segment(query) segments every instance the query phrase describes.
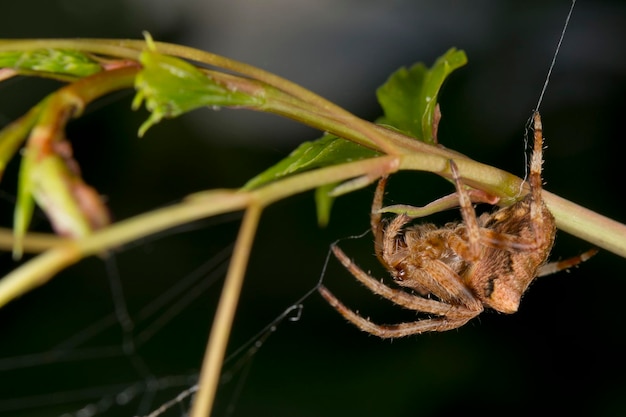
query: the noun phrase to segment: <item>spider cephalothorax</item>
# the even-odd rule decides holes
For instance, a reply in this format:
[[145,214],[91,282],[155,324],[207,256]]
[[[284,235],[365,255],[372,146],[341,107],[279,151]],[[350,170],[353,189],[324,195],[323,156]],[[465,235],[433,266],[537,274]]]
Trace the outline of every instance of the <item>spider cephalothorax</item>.
[[555,220],[542,199],[542,182],[541,173],[543,140],[541,120],[538,112],[533,115],[534,133],[534,144],[530,167],[529,179],[530,193],[514,204],[477,217],[468,190],[464,187],[456,163],[450,159],[450,167],[463,222],[449,223],[440,228],[432,224],[406,225],[413,219],[405,214],[398,214],[387,226],[383,225],[381,213],[386,177],[379,181],[372,206],[371,225],[375,238],[376,255],[398,285],[413,290],[409,292],[402,289],[391,288],[367,274],[348,258],[338,246],[332,246],[333,253],[352,274],[372,291],[403,307],[430,315],[432,317],[412,322],[389,325],[378,325],[348,309],[322,285],[319,289],[323,297],[346,318],[362,330],[384,338],[398,337],[430,331],[442,331],[460,327],[488,307],[503,313],[517,312],[521,297],[533,280],[538,276],[549,274],[572,266],[592,256],[596,250],[589,251],[580,256],[563,261],[546,264],[556,233]]

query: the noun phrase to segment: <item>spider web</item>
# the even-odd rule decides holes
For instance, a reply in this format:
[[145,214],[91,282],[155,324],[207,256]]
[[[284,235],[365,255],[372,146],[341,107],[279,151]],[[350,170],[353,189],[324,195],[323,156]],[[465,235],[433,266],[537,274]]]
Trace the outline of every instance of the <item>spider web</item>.
[[[496,412],[513,407],[521,414],[532,414],[540,404],[550,404],[566,411],[576,397],[575,411],[591,415],[599,409],[613,415],[624,414],[622,378],[624,345],[619,318],[624,316],[618,301],[602,304],[586,298],[584,311],[578,303],[584,295],[575,290],[615,274],[623,265],[590,274],[589,280],[579,279],[583,268],[564,277],[555,277],[534,285],[517,316],[485,314],[458,331],[384,343],[361,334],[341,320],[337,314],[315,297],[307,298],[301,311],[299,297],[315,287],[329,242],[335,240],[312,228],[276,237],[276,230],[262,230],[259,241],[271,244],[256,245],[228,352],[232,355],[225,366],[214,415],[332,416],[337,415],[452,415]],[[0,416],[183,416],[188,413],[206,340],[235,226],[224,240],[215,239],[215,225],[191,225],[187,232],[201,235],[192,249],[172,235],[158,241],[144,240],[115,252],[111,260],[89,259],[58,276],[51,283],[0,310]],[[343,298],[360,289],[341,267],[325,276],[343,275],[341,282],[332,280],[333,287]],[[371,239],[363,239],[361,248],[342,248],[366,270],[363,259],[372,254]],[[298,239],[322,234],[310,247],[298,246]],[[9,254],[0,257],[0,267],[13,268]],[[112,296],[110,285],[122,282],[122,295]],[[338,227],[337,235],[353,234],[355,227]],[[380,300],[373,300],[366,313],[376,314]],[[618,282],[611,282],[611,293],[622,294]],[[290,222],[271,222],[287,232]],[[602,324],[593,319],[596,315],[587,311],[602,311]],[[305,255],[313,267],[298,265]],[[353,206],[368,207],[370,197]],[[182,255],[177,246],[188,248],[191,255]],[[412,182],[407,188],[422,195]],[[313,218],[313,214],[302,211],[301,217]],[[349,300],[349,307],[364,306]],[[311,247],[321,248],[319,253],[310,252]],[[120,306],[129,312],[126,320]],[[612,294],[597,298],[610,299]]]
[[[110,305],[93,313],[101,318],[87,320],[90,324],[67,337],[61,335],[66,331],[53,327],[59,316],[50,321],[40,318],[34,324],[22,319],[28,306],[9,306],[6,315],[1,316],[6,329],[14,329],[14,334],[7,333],[6,339],[20,340],[19,334],[38,332],[43,328],[51,327],[51,335],[34,344],[29,339],[27,348],[33,353],[15,355],[23,346],[3,344],[0,361],[0,374],[4,381],[16,381],[10,389],[4,389],[0,405],[0,415],[24,416],[55,415],[66,417],[87,417],[103,415],[136,415],[141,416],[186,415],[196,389],[197,373],[204,343],[221,282],[229,261],[232,245],[226,245],[196,268],[152,294],[142,296],[139,302],[133,300],[132,288],[124,288],[124,257],[138,249],[152,259],[159,256],[161,243],[183,232],[178,229],[155,242],[142,241],[135,248],[129,247],[91,262],[91,270],[102,270],[99,279],[107,284],[108,294],[99,294]],[[233,348],[224,365],[217,408],[219,415],[231,415],[235,411],[238,397],[246,385],[247,375],[256,354],[283,321],[299,322],[303,301],[313,292],[314,288],[294,304],[289,305],[265,326]],[[92,272],[89,278],[73,283],[73,293],[58,295],[60,303],[82,315],[94,301],[87,295],[77,295],[85,281],[95,279]],[[177,338],[178,344],[195,343],[195,348],[175,351],[160,346],[166,338]],[[54,293],[66,291],[66,285],[41,291],[46,298],[55,297]],[[184,352],[194,352],[189,361],[177,361]],[[162,362],[170,360],[178,363],[174,366],[162,366]],[[183,335],[176,333],[176,327],[186,327]],[[193,326],[184,325],[191,318]],[[103,371],[103,363],[111,372]],[[191,229],[207,227],[192,225]],[[102,281],[96,291],[103,289]],[[69,279],[61,275],[57,280]]]

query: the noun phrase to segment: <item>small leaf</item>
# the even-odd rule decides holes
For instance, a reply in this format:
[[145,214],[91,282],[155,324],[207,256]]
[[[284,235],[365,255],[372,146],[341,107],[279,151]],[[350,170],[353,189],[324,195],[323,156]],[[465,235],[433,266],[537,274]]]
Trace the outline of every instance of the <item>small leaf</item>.
[[331,196],[330,193],[337,185],[337,183],[331,183],[318,187],[315,191],[315,199],[317,215],[318,224],[321,228],[327,226],[330,220],[330,214],[335,197]]
[[95,190],[84,183],[82,179],[72,169],[76,162],[67,156],[61,156],[54,153],[43,155],[32,148],[27,148],[22,159],[18,184],[18,196],[14,214],[14,230],[15,242],[13,255],[18,260],[22,253],[22,240],[31,220],[35,201],[49,219],[55,232],[60,235],[74,237],[81,237],[87,235],[93,231],[108,225],[110,221],[108,211]]
[[32,194],[32,177],[31,173],[34,162],[33,154],[25,151],[21,161],[18,182],[17,198],[14,213],[14,219],[13,234],[14,238],[13,253],[13,259],[18,260],[22,257],[23,251],[23,238],[29,226],[34,209],[35,203]]
[[39,206],[43,209],[50,221],[56,233],[63,236],[80,237],[90,234],[94,230],[99,229],[109,224],[109,215],[97,192],[91,187],[85,184],[81,177],[72,170],[75,160],[55,154],[50,154],[36,161],[30,172],[33,196]]
[[4,127],[0,132],[0,178],[1,178],[8,163],[15,154],[36,122],[42,108],[45,104],[45,99],[43,102],[31,109],[28,113],[17,120]]
[[32,71],[74,76],[83,77],[91,75],[102,71],[101,65],[87,55],[78,51],[57,49],[38,49],[30,51],[12,51],[0,52],[0,68],[10,68],[19,71]]
[[[451,49],[445,55],[438,59],[430,70],[422,64],[418,64],[409,69],[403,68],[394,73],[390,78],[377,92],[378,98],[384,111],[384,116],[378,121],[396,128],[412,136],[421,138],[430,143],[434,142],[433,128],[437,125],[435,118],[438,92],[446,77],[455,69],[465,64],[467,60],[464,52]],[[378,156],[377,152],[333,135],[327,134],[315,141],[303,143],[287,157],[246,183],[243,188],[248,190],[256,188],[273,181],[304,171]],[[318,188],[315,195],[320,226],[328,222],[334,196],[328,192],[335,189],[335,183]]]
[[148,120],[141,125],[139,132],[139,137],[143,135],[150,127],[164,118],[173,118],[197,108],[205,106],[259,106],[263,104],[262,98],[239,92],[230,90],[209,77],[193,65],[183,60],[156,52],[154,44],[147,34],[148,48],[141,53],[140,58],[143,69],[136,78],[135,85],[137,92],[132,105],[133,109],[138,109],[144,99],[147,109],[152,113]]
[[243,188],[249,190],[284,177],[308,170],[328,166],[364,159],[371,158],[379,155],[377,152],[357,144],[330,134],[327,134],[322,137],[314,141],[303,143],[288,156],[270,168],[248,181]]
[[386,83],[377,90],[377,96],[385,115],[376,122],[392,126],[406,134],[419,139],[427,143],[435,143],[436,139],[433,135],[433,123],[438,93],[444,81],[451,72],[467,63],[465,52],[452,48],[436,61],[432,68],[428,69],[421,62],[408,69],[404,67],[393,73]]

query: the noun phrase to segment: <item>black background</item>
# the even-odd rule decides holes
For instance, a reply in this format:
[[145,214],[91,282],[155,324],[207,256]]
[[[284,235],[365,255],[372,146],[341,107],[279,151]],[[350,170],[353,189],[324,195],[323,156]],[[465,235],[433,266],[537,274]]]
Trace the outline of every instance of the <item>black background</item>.
[[[256,65],[302,84],[362,117],[374,120],[379,114],[374,92],[396,68],[422,61],[429,65],[452,45],[468,52],[469,64],[450,77],[441,95],[440,142],[476,159],[520,175],[524,173],[523,127],[537,102],[569,5],[569,1],[344,1],[340,2],[270,1],[123,1],[93,2],[70,0],[11,2],[3,5],[0,37],[139,37],[145,29],[157,40],[187,44]],[[222,386],[214,415],[226,415],[226,406],[235,405],[232,416],[443,416],[464,414],[525,415],[539,409],[599,417],[626,413],[624,373],[624,260],[604,251],[578,269],[537,280],[524,298],[519,313],[508,316],[489,311],[459,330],[384,341],[357,331],[314,294],[305,301],[299,322],[282,322],[253,358],[249,371],[236,373],[234,382]],[[191,192],[220,187],[237,187],[287,154],[302,141],[314,139],[320,133],[274,116],[236,111],[200,110],[152,128],[141,140],[135,134],[148,113],[130,111],[131,91],[97,102],[67,129],[86,180],[106,196],[116,221],[180,200]],[[546,142],[544,178],[550,191],[622,222],[626,221],[622,204],[624,188],[622,107],[626,83],[626,3],[619,1],[580,1],[576,8],[541,108]],[[372,187],[338,199],[328,228],[317,228],[312,193],[288,199],[267,209],[259,227],[229,350],[234,352],[318,282],[331,241],[367,231]],[[114,311],[104,261],[92,257],[60,274],[51,283],[0,309],[0,359],[46,351]],[[22,367],[15,358],[0,363],[11,370],[0,371],[0,416],[54,416],[69,412],[121,390],[112,385],[141,380],[126,357],[98,358]],[[119,250],[115,257],[131,316],[235,240],[239,217],[235,215],[201,222]],[[220,286],[218,282],[138,350],[155,376],[192,375],[199,367]],[[331,262],[324,282],[351,306],[381,322],[409,320],[413,316],[366,292],[337,262]],[[0,126],[18,117],[57,85],[48,81],[21,79],[0,84]],[[420,205],[451,191],[449,183],[425,173],[401,173],[391,180],[388,201]],[[370,236],[341,243],[345,251],[365,268],[383,277],[375,263]],[[17,165],[14,161],[2,181],[2,223],[10,225]],[[567,257],[589,249],[588,243],[560,233],[552,258]],[[121,346],[121,331],[114,325],[85,346]],[[108,416],[136,415],[138,399],[129,406],[115,405],[103,412]],[[94,397],[64,399],[60,393],[93,388]],[[154,405],[173,397],[188,385],[160,391]],[[5,272],[15,267],[9,254],[2,254],[0,265]],[[39,215],[33,228],[47,231],[46,221]],[[437,222],[459,217],[454,212],[432,218]],[[236,400],[229,400],[241,381],[241,391]],[[165,415],[183,415],[179,406]]]

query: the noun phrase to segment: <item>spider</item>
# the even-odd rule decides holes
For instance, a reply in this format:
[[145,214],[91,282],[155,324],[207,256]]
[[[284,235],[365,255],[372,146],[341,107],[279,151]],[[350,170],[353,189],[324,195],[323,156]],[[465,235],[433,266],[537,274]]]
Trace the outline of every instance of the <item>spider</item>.
[[593,256],[598,250],[592,249],[576,257],[558,262],[546,263],[555,239],[556,228],[554,218],[543,201],[541,172],[543,138],[540,114],[536,111],[533,115],[534,145],[530,163],[529,184],[531,192],[514,204],[476,217],[469,191],[464,188],[457,166],[453,160],[449,161],[456,192],[455,199],[460,207],[463,222],[449,223],[441,227],[430,224],[406,226],[412,218],[405,214],[399,214],[385,227],[382,223],[381,209],[387,177],[379,179],[372,206],[371,226],[375,239],[375,250],[377,258],[390,273],[396,284],[413,291],[391,288],[363,271],[336,245],[331,246],[333,253],[348,271],[371,291],[405,308],[430,315],[432,317],[405,323],[382,325],[376,324],[349,309],[322,284],[319,288],[321,295],[343,316],[363,331],[384,338],[401,337],[431,331],[445,331],[460,327],[479,314],[487,307],[506,314],[517,312],[522,294],[536,277],[550,274],[573,266]]

